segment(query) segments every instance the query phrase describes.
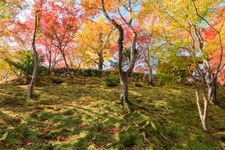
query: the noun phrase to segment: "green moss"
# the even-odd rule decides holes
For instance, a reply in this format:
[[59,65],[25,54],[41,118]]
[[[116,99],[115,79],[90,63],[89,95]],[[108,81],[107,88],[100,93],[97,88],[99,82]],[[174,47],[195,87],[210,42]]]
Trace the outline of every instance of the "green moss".
[[118,142],[118,143],[122,144],[126,147],[135,145],[139,148],[141,148],[142,144],[142,138],[139,132],[136,128],[132,127],[128,127],[128,129],[119,133],[118,133],[115,135]]
[[74,144],[73,145],[73,149],[76,150],[81,150],[79,149],[86,150],[87,149],[89,144],[88,143],[88,138],[86,137],[81,137],[83,138],[78,138],[76,139]]
[[22,144],[23,145],[27,143],[36,141],[38,140],[38,136],[37,132],[33,131],[32,129],[28,128],[26,124],[20,124],[20,125],[14,128],[6,130],[4,135],[2,141],[6,147],[17,147]]
[[60,138],[64,138],[69,137],[71,131],[69,129],[63,128],[59,130],[55,130],[51,131],[48,133],[44,135],[43,136],[44,139],[49,140],[56,140]]
[[[209,118],[209,123],[210,129],[214,134],[210,136],[202,131],[200,122],[195,102],[194,92],[191,86],[182,86],[178,85],[174,86],[150,87],[144,84],[142,87],[137,87],[135,83],[131,84],[130,89],[129,98],[136,111],[126,114],[119,103],[120,87],[106,87],[101,78],[86,78],[82,77],[73,79],[63,78],[64,83],[52,85],[52,82],[47,82],[48,77],[44,77],[43,81],[46,80],[46,84],[42,84],[34,89],[38,97],[28,100],[26,97],[27,86],[13,85],[0,85],[0,149],[17,149],[19,146],[22,149],[76,149],[97,149],[99,148],[116,150],[131,149],[214,149],[224,149],[224,130],[225,119],[224,115],[225,111],[219,107],[210,105]],[[224,94],[220,90],[219,93]]]
[[111,142],[109,141],[113,138],[112,137],[110,134],[99,133],[95,133],[92,138],[91,141],[92,139],[92,143],[93,142],[97,145],[105,145],[105,143]]
[[45,120],[52,119],[55,115],[53,113],[49,112],[42,111],[44,112],[40,112],[38,117],[39,119],[44,121]]
[[76,110],[70,109],[66,110],[62,113],[65,115],[72,115],[76,112],[74,111]]

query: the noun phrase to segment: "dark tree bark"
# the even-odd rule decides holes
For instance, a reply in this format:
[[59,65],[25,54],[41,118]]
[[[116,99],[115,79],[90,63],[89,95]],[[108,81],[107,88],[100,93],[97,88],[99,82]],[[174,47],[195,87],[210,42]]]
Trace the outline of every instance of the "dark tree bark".
[[213,77],[210,82],[210,84],[208,84],[208,99],[211,104],[215,104],[217,99],[217,79]]
[[133,29],[132,24],[132,19],[127,22],[118,9],[119,13],[119,14],[126,24],[132,31],[133,32],[132,37],[132,41],[131,48],[129,65],[127,71],[123,70],[123,49],[124,31],[123,27],[119,24],[112,18],[107,14],[104,3],[104,0],[102,0],[102,9],[104,14],[107,19],[119,32],[119,36],[117,42],[118,48],[119,62],[118,60],[119,68],[119,73],[121,81],[121,102],[123,106],[127,111],[131,111],[132,109],[130,103],[130,102],[128,99],[128,86],[129,76],[132,72],[135,64],[137,52],[136,48],[137,34],[135,30]]
[[122,73],[124,74],[120,75],[121,87],[121,92],[120,99],[121,97],[121,102],[123,106],[126,110],[130,110],[131,109],[130,102],[128,99],[128,85],[129,85],[128,81],[129,77],[128,79],[128,74],[126,73]]
[[31,98],[33,97],[33,89],[35,81],[37,76],[38,62],[38,54],[36,49],[36,45],[35,44],[37,35],[38,25],[38,13],[40,12],[36,11],[35,14],[35,21],[34,30],[32,44],[33,53],[34,61],[34,66],[32,76],[31,81],[28,88],[28,97]]
[[68,71],[69,67],[69,66],[66,59],[65,53],[61,50],[60,51],[61,53],[65,64]]
[[[210,102],[211,103],[215,103],[217,99],[217,88],[216,81],[217,83],[217,78],[220,72],[224,67],[224,65],[222,65],[223,56],[224,52],[224,48],[221,35],[221,30],[218,30],[212,25],[202,16],[199,14],[198,9],[196,5],[194,0],[192,0],[193,5],[195,9],[196,15],[202,20],[215,31],[217,35],[218,35],[220,48],[219,63],[216,70],[216,73],[213,73],[212,69],[209,64],[209,61],[208,64],[208,71],[210,72],[211,78],[211,82],[212,83],[208,84],[209,89],[208,90],[208,99]],[[199,41],[200,49],[203,50],[204,40],[201,35],[201,31],[198,31],[196,27],[195,25],[195,27],[196,35]]]
[[103,51],[99,52],[98,53],[98,70],[102,71],[103,69],[104,60]]
[[217,84],[217,79],[216,77],[213,83],[213,87],[212,94],[213,92],[212,96],[213,94],[212,103],[217,103],[217,87],[218,89]]
[[51,73],[52,67],[52,54],[51,50],[48,50],[49,56],[46,54],[46,56],[48,59],[48,64],[49,62],[48,69],[49,73]]
[[54,29],[53,33],[54,32],[56,39],[58,43],[57,44],[53,43],[54,46],[59,49],[60,52],[63,58],[63,60],[65,64],[67,70],[69,70],[69,66],[67,61],[65,53],[65,49],[68,44],[70,40],[66,40],[65,45],[62,44],[65,38],[65,34],[62,38],[63,39],[60,39],[56,31]]
[[217,101],[217,87],[218,89],[217,84],[217,77],[214,73],[213,75],[212,88],[212,92],[210,102],[211,104],[215,104]]

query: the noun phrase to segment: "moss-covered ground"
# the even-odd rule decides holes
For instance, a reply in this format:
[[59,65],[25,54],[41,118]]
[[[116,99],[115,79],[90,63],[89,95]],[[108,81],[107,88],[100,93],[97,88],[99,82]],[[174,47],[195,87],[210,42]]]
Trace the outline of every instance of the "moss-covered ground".
[[[39,150],[44,149],[72,149],[76,150],[97,149],[116,149],[120,150],[125,149],[132,150],[171,149],[204,150],[225,149],[225,110],[217,105],[210,105],[209,116],[209,121],[210,133],[202,132],[195,102],[195,98],[192,86],[185,86],[177,85],[154,87],[143,84],[139,85],[132,83],[130,87],[130,99],[136,111],[129,113],[125,112],[119,102],[119,87],[106,87],[102,78],[76,78],[65,80],[62,84],[57,84],[46,82],[35,87],[35,97],[32,99],[27,99],[26,95],[27,89],[27,85],[16,85],[12,83],[0,85],[0,149],[35,149]],[[219,98],[222,107],[224,105],[225,97],[225,89],[220,87]]]

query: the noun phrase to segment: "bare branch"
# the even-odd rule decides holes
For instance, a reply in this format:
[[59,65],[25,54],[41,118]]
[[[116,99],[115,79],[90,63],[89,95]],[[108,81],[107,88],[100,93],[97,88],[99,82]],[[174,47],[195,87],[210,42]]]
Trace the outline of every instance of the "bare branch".
[[215,76],[215,79],[217,77],[220,71],[221,65],[222,65],[223,53],[223,48],[224,50],[221,36],[220,30],[219,32],[216,28],[212,27],[214,26],[212,25],[203,17],[199,14],[197,7],[194,0],[192,0],[192,2],[194,6],[196,13],[199,18],[203,20],[217,33],[219,37],[220,47],[220,57],[219,62]]

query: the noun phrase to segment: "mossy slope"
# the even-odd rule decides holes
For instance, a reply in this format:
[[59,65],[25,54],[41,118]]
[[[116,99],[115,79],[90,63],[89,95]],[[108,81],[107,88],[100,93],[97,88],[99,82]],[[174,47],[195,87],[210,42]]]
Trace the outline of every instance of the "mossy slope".
[[[111,149],[183,149],[198,150],[225,149],[225,111],[217,106],[211,106],[209,115],[210,134],[204,133],[201,129],[192,88],[189,86],[177,86],[151,87],[143,85],[142,87],[136,87],[134,82],[131,86],[130,91],[130,99],[136,110],[137,111],[127,114],[118,103],[119,91],[119,87],[107,88],[100,78],[76,78],[66,80],[60,84],[50,84],[40,85],[35,88],[35,99],[27,99],[26,94],[27,86],[21,85],[0,85],[0,149],[16,149],[18,148],[31,149]],[[220,92],[220,99],[223,99],[223,92]]]

